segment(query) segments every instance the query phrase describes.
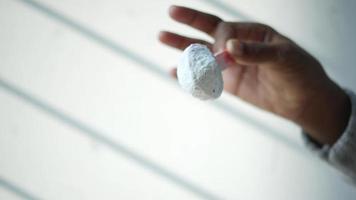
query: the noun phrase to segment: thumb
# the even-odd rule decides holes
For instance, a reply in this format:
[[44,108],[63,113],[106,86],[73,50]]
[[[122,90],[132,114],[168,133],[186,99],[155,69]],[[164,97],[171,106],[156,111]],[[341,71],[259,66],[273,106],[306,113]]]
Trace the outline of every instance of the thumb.
[[268,62],[274,62],[278,61],[279,58],[278,47],[277,45],[262,43],[263,42],[243,42],[235,39],[231,39],[227,41],[226,46],[227,50],[234,58],[237,63],[246,64],[258,64]]

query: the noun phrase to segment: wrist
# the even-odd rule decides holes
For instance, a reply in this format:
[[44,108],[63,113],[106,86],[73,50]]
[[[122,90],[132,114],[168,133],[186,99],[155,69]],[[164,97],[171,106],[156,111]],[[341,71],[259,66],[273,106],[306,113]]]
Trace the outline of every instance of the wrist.
[[349,98],[345,91],[343,90],[336,84],[332,81],[330,79],[328,84],[324,84],[321,88],[315,91],[305,108],[300,118],[295,122],[299,124],[310,136],[321,144],[327,144],[331,145],[334,144],[344,131],[348,123],[351,111],[351,103]]

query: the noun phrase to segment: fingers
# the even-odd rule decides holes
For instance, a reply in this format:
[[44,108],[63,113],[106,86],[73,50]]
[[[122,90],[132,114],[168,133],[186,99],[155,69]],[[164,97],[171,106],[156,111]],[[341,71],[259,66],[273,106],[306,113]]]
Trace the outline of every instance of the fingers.
[[216,53],[225,49],[227,40],[232,39],[237,39],[241,41],[250,42],[271,43],[277,34],[273,29],[266,25],[257,23],[235,22],[221,22],[219,26],[215,33],[215,40],[214,49]]
[[235,29],[235,38],[236,38],[240,40],[252,41],[261,42],[270,42],[273,38],[276,32],[270,27],[266,25],[258,23],[242,22],[238,22],[240,23],[235,23],[234,27]]
[[165,31],[161,31],[159,35],[159,40],[163,43],[167,45],[178,49],[183,50],[191,44],[196,43],[204,44],[204,45],[208,46],[208,48],[212,49],[212,44],[203,40],[196,39],[183,36],[173,33]]
[[172,78],[177,79],[177,68],[172,68],[169,72],[169,74]]
[[232,39],[227,41],[227,51],[234,57],[236,62],[238,63],[245,64],[256,64],[270,62],[279,62],[280,60],[280,50],[278,45],[258,42],[242,42],[238,40],[234,39]]
[[214,34],[217,28],[219,23],[222,21],[219,17],[209,14],[185,7],[179,6],[171,6],[169,10],[169,15],[175,20],[184,24],[185,24],[202,31],[214,37]]
[[225,22],[220,24],[219,27],[216,31],[216,36],[214,46],[214,52],[220,52],[225,50],[226,48],[226,41],[232,38],[236,38],[235,33],[234,27],[229,23],[227,23]]

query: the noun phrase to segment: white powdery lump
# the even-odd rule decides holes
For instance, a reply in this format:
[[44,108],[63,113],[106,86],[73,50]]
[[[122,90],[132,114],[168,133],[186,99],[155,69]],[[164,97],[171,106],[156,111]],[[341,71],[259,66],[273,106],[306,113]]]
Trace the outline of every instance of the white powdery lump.
[[221,94],[223,90],[223,81],[222,76],[221,69],[216,60],[214,56],[206,46],[201,44],[192,44],[185,49],[178,65],[177,69],[177,73],[178,81],[182,88],[186,91],[190,93],[194,96],[202,100],[214,99],[218,98]]

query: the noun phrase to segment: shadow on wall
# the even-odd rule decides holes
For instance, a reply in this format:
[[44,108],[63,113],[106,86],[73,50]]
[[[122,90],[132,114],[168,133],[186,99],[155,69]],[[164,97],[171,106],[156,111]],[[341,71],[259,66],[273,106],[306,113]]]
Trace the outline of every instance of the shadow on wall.
[[14,194],[20,198],[28,200],[40,200],[40,198],[39,198],[19,187],[19,186],[12,183],[2,177],[0,177],[0,187],[2,187],[6,189]]
[[[63,24],[76,31],[86,37],[119,55],[124,57],[129,60],[134,62],[143,67],[143,69],[148,70],[153,73],[164,79],[169,83],[173,82],[166,73],[160,65],[130,50],[123,45],[113,41],[107,38],[102,36],[95,31],[78,23],[53,9],[46,6],[42,4],[32,0],[17,0],[22,2],[54,20]],[[302,152],[300,147],[296,142],[291,140],[285,136],[285,134],[281,133],[246,115],[242,113],[235,108],[228,105],[221,100],[219,101],[214,101],[212,104],[226,113],[240,120],[250,124],[259,129],[260,133],[267,134],[271,137],[281,142],[297,152]],[[217,6],[222,9],[227,9],[228,12],[237,17],[240,17],[247,20],[249,18],[244,14],[239,11],[230,8],[224,4],[216,0],[203,0]]]

